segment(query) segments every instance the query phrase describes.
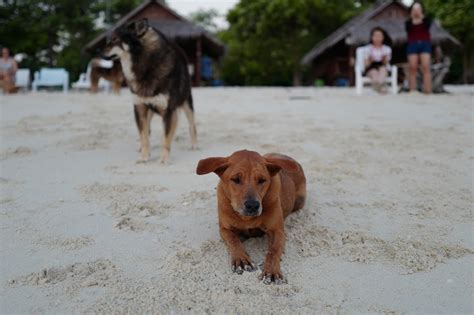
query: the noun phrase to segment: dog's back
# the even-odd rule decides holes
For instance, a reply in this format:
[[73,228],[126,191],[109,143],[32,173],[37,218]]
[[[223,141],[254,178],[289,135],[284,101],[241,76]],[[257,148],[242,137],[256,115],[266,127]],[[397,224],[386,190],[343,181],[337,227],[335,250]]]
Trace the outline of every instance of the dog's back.
[[98,88],[98,83],[101,77],[108,81],[112,83],[112,88],[115,93],[119,93],[121,87],[124,80],[124,76],[123,76],[121,64],[119,60],[115,60],[111,68],[102,67],[99,61],[93,59],[91,62],[91,71],[90,75],[91,85],[91,92],[97,92]]
[[306,180],[302,166],[294,159],[286,155],[278,153],[270,153],[263,156],[266,158],[271,158],[286,159],[290,160],[294,162],[298,165],[298,171],[292,172],[283,169],[276,175],[280,177],[282,193],[281,194],[282,198],[281,199],[282,207],[284,214],[285,219],[291,213],[300,209],[304,207],[305,202],[306,198]]

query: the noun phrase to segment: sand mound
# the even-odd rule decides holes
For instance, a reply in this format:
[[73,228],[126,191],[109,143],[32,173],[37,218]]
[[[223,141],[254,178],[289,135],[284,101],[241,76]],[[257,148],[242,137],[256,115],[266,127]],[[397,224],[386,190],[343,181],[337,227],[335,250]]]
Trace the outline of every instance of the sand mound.
[[116,288],[98,301],[94,306],[87,310],[91,312],[120,313],[141,313],[145,312],[184,313],[254,313],[256,309],[264,310],[269,313],[285,313],[291,310],[305,313],[317,311],[327,311],[333,309],[329,305],[325,307],[318,305],[318,297],[303,302],[294,298],[301,288],[292,284],[278,286],[261,284],[258,278],[259,271],[238,275],[231,272],[224,243],[217,241],[206,241],[197,249],[182,249],[166,261],[167,270],[163,277],[154,279],[149,282],[141,282],[137,283],[123,282]]
[[76,294],[80,288],[95,286],[104,287],[108,285],[116,272],[116,267],[108,260],[96,260],[96,261],[84,263],[77,263],[63,267],[54,267],[42,269],[41,271],[29,274],[9,281],[9,286],[28,285],[53,285],[61,283],[65,284],[66,290],[69,294]]
[[86,200],[94,201],[104,203],[108,211],[120,221],[116,225],[117,228],[133,231],[140,231],[152,228],[155,226],[146,222],[146,218],[153,217],[164,218],[172,211],[173,207],[165,203],[161,202],[158,198],[160,192],[167,191],[167,188],[154,185],[145,186],[125,184],[113,184],[113,185],[94,183],[95,184],[83,186],[78,189]]
[[49,237],[44,237],[40,238],[35,241],[36,244],[45,246],[51,249],[68,250],[78,250],[83,248],[94,244],[96,242],[90,237],[85,236],[77,237],[72,237],[68,238],[51,236]]
[[22,146],[20,146],[14,149],[9,149],[0,153],[0,160],[4,160],[12,158],[32,156],[35,152],[34,150],[28,147]]
[[303,211],[289,217],[286,223],[287,246],[295,249],[301,257],[310,257],[324,255],[341,257],[351,262],[367,263],[375,261],[397,265],[403,269],[403,273],[412,273],[430,270],[449,259],[459,258],[474,253],[473,251],[458,245],[448,245],[432,241],[421,241],[398,238],[390,241],[371,236],[362,231],[335,231],[325,227],[313,224],[307,224],[312,221],[307,214]]

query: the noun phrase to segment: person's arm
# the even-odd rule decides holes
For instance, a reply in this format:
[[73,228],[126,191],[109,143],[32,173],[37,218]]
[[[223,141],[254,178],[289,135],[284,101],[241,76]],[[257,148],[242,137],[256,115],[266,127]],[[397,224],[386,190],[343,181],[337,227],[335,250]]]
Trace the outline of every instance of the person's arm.
[[391,47],[387,46],[385,46],[384,49],[384,55],[382,61],[383,64],[385,65],[390,63],[392,55],[392,51]]
[[405,25],[405,29],[408,35],[409,31],[410,32],[412,24],[411,21],[411,19],[407,19],[409,20],[406,20]]
[[365,54],[367,55],[363,57],[366,57],[364,58],[364,62],[365,68],[367,68],[372,64],[373,60],[371,56],[370,52]]
[[423,23],[426,27],[429,30],[431,26],[432,22],[432,18],[428,17],[424,17],[426,18],[423,18]]

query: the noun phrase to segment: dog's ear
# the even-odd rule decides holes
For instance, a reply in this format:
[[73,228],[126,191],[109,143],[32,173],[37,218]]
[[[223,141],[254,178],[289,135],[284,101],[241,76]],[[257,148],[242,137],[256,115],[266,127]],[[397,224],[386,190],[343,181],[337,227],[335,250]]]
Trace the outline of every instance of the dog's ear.
[[267,168],[271,176],[273,176],[277,174],[281,169],[283,169],[290,172],[295,172],[299,170],[298,164],[294,161],[289,159],[281,158],[265,158]]
[[219,157],[210,157],[212,158],[208,158],[200,160],[196,169],[196,173],[199,175],[209,174],[207,173],[213,172],[220,176],[222,175],[229,165],[228,160],[227,158]]
[[147,18],[143,18],[142,20],[137,21],[134,23],[135,27],[135,32],[138,37],[139,37],[143,36],[146,32],[148,28],[148,20]]

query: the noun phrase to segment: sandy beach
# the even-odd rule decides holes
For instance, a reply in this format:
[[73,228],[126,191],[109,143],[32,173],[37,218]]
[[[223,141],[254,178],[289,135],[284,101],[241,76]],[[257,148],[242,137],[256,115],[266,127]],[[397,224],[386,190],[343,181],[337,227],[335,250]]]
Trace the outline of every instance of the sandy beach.
[[[185,116],[180,114],[177,136],[173,144],[168,166],[159,163],[162,125],[158,116],[153,120],[151,162],[137,165],[139,143],[129,91],[123,90],[121,95],[77,93],[68,94],[41,92],[0,97],[1,140],[0,207],[1,240],[0,313],[131,313],[305,314],[313,313],[472,313],[474,249],[473,218],[473,184],[474,160],[473,139],[474,87],[466,87],[445,95],[367,95],[356,97],[353,89],[275,88],[194,88],[199,149],[192,152]],[[195,170],[198,160],[210,156],[224,156],[244,148],[264,153],[277,152],[289,154],[302,164],[308,180],[308,199],[304,209],[290,216],[285,223],[286,247],[281,263],[288,285],[265,285],[258,280],[259,271],[240,275],[232,273],[226,248],[218,233],[215,188],[219,179],[215,175],[197,176]],[[266,252],[266,241],[265,237],[245,241],[244,245],[255,262],[261,266]]]

